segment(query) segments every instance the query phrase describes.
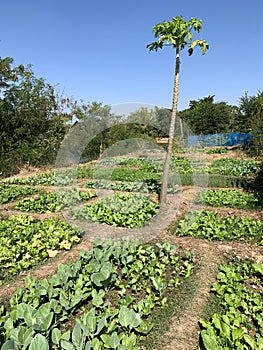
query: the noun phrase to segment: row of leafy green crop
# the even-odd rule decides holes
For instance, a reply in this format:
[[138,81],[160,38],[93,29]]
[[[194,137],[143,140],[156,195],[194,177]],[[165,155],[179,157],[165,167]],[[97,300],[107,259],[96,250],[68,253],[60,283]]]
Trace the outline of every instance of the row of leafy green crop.
[[67,223],[56,218],[51,218],[41,221],[30,216],[22,215],[11,215],[8,219],[0,221],[0,281],[7,278],[31,267],[47,260],[49,256],[53,255],[59,250],[70,249],[75,243],[79,241],[82,233],[81,230],[76,227],[70,227]]
[[[218,154],[227,153],[228,151],[229,150],[225,147],[217,147],[219,148],[201,149],[191,149],[191,153],[201,153],[214,154]],[[175,153],[188,153],[189,151],[189,149],[187,149],[179,148],[175,150]]]
[[145,193],[149,191],[150,192],[155,193],[159,192],[160,185],[159,185],[157,181],[149,181],[145,182],[139,181],[132,182],[124,181],[117,181],[113,182],[110,180],[97,180],[99,179],[87,182],[82,186],[85,188],[95,188],[100,189],[100,188],[112,190],[131,192],[141,192]]
[[[171,172],[176,172],[180,174],[196,174],[200,173],[207,174],[216,174],[245,177],[254,175],[258,169],[258,162],[252,160],[248,161],[232,158],[226,158],[213,161],[211,165],[209,166],[204,165],[202,160],[196,159],[190,159],[185,157],[173,156],[171,162]],[[147,163],[148,170],[143,170],[143,167],[138,169],[130,169],[128,165],[137,163],[137,161],[133,159],[129,162],[129,158],[126,161],[122,163],[122,167],[116,169],[112,168],[104,169],[98,169],[95,173],[95,178],[103,178],[115,180],[130,181],[155,179],[159,180],[162,172],[162,166],[157,168],[155,164]]]
[[179,253],[176,247],[168,243],[146,246],[127,240],[113,243],[109,241],[105,243],[95,241],[92,250],[87,252],[81,252],[81,258],[76,262],[65,265],[60,264],[57,273],[50,278],[37,281],[30,277],[26,278],[24,289],[19,287],[10,300],[9,304],[0,308],[0,343],[2,350],[9,349],[25,350],[72,349],[82,350],[87,349],[105,349],[132,350],[141,349],[138,345],[154,327],[154,320],[153,313],[157,314],[159,309],[167,307],[170,297],[174,296],[177,286],[181,285],[193,272],[192,256],[189,252]]
[[[47,185],[51,186],[56,185],[63,185],[72,184],[75,179],[90,178],[94,177],[94,172],[96,172],[96,177],[103,178],[111,176],[113,171],[116,173],[113,180],[117,180],[122,175],[126,178],[131,176],[130,174],[137,172],[130,168],[135,168],[140,171],[140,181],[149,178],[149,173],[156,173],[156,167],[160,162],[153,163],[144,159],[128,158],[124,160],[117,158],[109,158],[111,159],[99,160],[95,163],[95,170],[88,164],[84,167],[80,167],[77,169],[57,169],[56,171],[39,175],[35,177],[32,176],[24,178],[14,177],[6,180],[3,182],[10,184],[42,185]],[[115,168],[116,164],[122,167],[120,168]],[[106,165],[106,168],[101,168],[101,165]],[[134,177],[131,181],[135,181]],[[125,172],[127,169],[127,175]]]
[[[244,160],[233,158],[225,158],[213,161],[211,165],[207,166],[203,164],[203,160],[195,159],[190,159],[186,157],[177,156],[173,156],[171,162],[171,171],[176,171],[180,174],[195,173],[205,173],[226,175],[241,176],[253,176],[258,169],[259,163],[253,160],[244,161]],[[150,172],[150,170],[146,171],[148,172],[154,173],[154,167],[150,164],[147,166],[152,167]],[[130,164],[128,160],[122,164]],[[162,168],[159,168],[157,172],[161,172]],[[120,179],[114,178],[115,181]],[[128,170],[128,169],[122,168],[124,170]],[[120,180],[125,180],[121,178]],[[129,169],[132,172],[132,169]],[[134,179],[129,180],[133,181]]]
[[72,206],[80,204],[90,199],[95,197],[94,193],[90,191],[80,191],[72,189],[68,190],[64,189],[60,189],[55,192],[41,192],[37,198],[26,198],[18,202],[14,207],[15,210],[37,213],[52,213],[61,211],[63,209],[67,209],[72,207]]
[[99,159],[95,162],[93,162],[94,165],[103,166],[116,166],[135,167],[141,170],[145,170],[155,172],[157,167],[159,169],[159,165],[163,163],[163,159],[161,158],[156,157],[152,158],[144,157],[132,158],[114,157],[110,157],[112,158],[105,158]]
[[[193,153],[198,153],[215,154],[221,154],[229,152],[227,151],[229,150],[225,147],[219,147],[215,148],[211,148],[207,149],[203,148],[204,149],[191,149],[190,151],[193,155]],[[187,153],[189,152],[189,149],[177,148],[174,153]]]
[[205,153],[210,154],[222,154],[227,153],[227,149],[224,147],[218,147],[220,148],[215,148],[206,150]]
[[236,260],[229,264],[220,266],[220,271],[217,276],[217,280],[212,286],[211,291],[216,298],[214,302],[220,307],[222,311],[214,313],[208,320],[204,318],[200,319],[201,332],[200,337],[200,349],[213,350],[235,349],[244,350],[263,350],[263,317],[262,313],[263,307],[263,292],[262,288],[263,280],[263,265],[249,261]]
[[53,186],[55,185],[60,186],[73,184],[75,180],[85,178],[106,179],[126,181],[148,181],[153,180],[158,181],[162,178],[160,174],[151,172],[133,169],[121,168],[110,168],[102,169],[80,168],[76,173],[74,170],[70,171],[70,170],[61,172],[44,174],[39,175],[36,177],[31,177],[23,178],[15,177],[5,180],[5,183],[12,184],[37,185],[42,185]]
[[202,172],[207,171],[210,173],[218,173],[224,175],[249,176],[253,176],[258,169],[259,163],[253,160],[247,160],[247,161],[235,158],[224,158],[213,161],[210,166],[202,166],[203,160],[195,159],[191,159],[186,157],[178,156],[172,156],[172,166],[176,166],[179,172],[184,173],[196,171],[200,171]]
[[83,203],[83,200],[87,200],[94,197],[94,193],[87,191],[59,190],[55,193],[42,193],[36,198],[26,198],[17,203],[14,207],[15,210],[27,211],[37,213],[50,213],[57,212],[63,209],[70,209],[71,218],[83,220],[90,222],[94,221],[101,222],[114,226],[135,227],[141,226],[153,216],[157,213],[158,205],[145,195],[137,194],[117,194],[104,198],[82,208],[78,209],[72,209],[73,206]]
[[37,176],[30,176],[25,178],[21,178],[16,176],[5,180],[2,182],[9,184],[31,185],[48,185],[52,186],[55,185],[54,172],[50,173],[40,174]]
[[189,213],[184,217],[177,221],[175,225],[170,227],[170,232],[178,236],[188,236],[215,241],[221,241],[225,240],[230,241],[236,240],[244,242],[251,242],[259,245],[263,245],[263,240],[262,236],[263,228],[263,222],[260,220],[255,220],[248,216],[244,217],[234,216],[221,218],[216,212],[202,210],[200,211],[193,211]]
[[[115,182],[112,184],[111,189],[121,190],[134,191],[149,191],[155,193],[160,193],[160,188],[161,174],[157,173],[148,173],[131,169],[118,168],[114,170],[110,169],[98,170],[93,175],[94,180],[90,182],[95,184],[94,188],[103,188],[102,184],[104,184],[104,188],[110,188],[108,184],[111,180]],[[188,168],[179,168],[175,170],[175,174],[179,173],[180,174],[177,178],[177,183],[171,184],[169,190],[172,194],[177,185],[187,186],[194,185],[203,186],[207,186],[207,180],[208,182],[208,186],[213,187],[228,187],[247,188],[248,184],[247,177],[243,176],[243,177],[231,175],[209,174],[206,172],[202,173],[200,168],[199,174],[196,170],[193,174],[193,169],[190,165]],[[69,185],[74,183],[74,176],[62,178],[56,183],[54,179],[54,175],[48,175],[47,179],[43,177],[39,179],[37,178],[28,178],[24,179],[14,178],[7,181],[8,183],[38,185],[47,185],[52,186],[56,184],[58,185]],[[87,176],[87,178],[92,178],[92,176]],[[119,185],[121,181],[123,184]],[[86,178],[84,176],[80,178]]]
[[[161,167],[160,166],[147,161],[138,160],[131,158],[121,162],[119,168],[114,166],[103,168],[98,167],[94,169],[88,166],[79,168],[76,170],[72,169],[68,169],[46,174],[41,174],[36,177],[28,177],[23,179],[16,177],[6,180],[4,182],[11,184],[44,185],[65,185],[72,184],[77,179],[90,178],[94,178],[99,180],[104,179],[110,179],[114,181],[155,181],[159,182],[161,179]],[[237,159],[227,158],[214,161],[209,167],[204,165],[198,160],[191,160],[185,157],[174,156],[172,159],[171,171],[181,174],[205,173],[247,177],[245,176],[253,176],[256,172],[258,168],[258,163],[254,161],[244,161]],[[137,166],[139,169],[133,169],[133,167]]]
[[263,209],[263,193],[259,192],[250,193],[242,192],[238,190],[220,189],[209,189],[207,190],[201,191],[198,197],[195,202],[200,203],[206,205],[217,207],[226,207],[242,209],[246,210],[255,209]]
[[[88,182],[84,184],[83,185],[84,188],[95,188],[100,189],[100,188],[118,191],[133,192],[148,193],[146,192],[156,193],[160,193],[161,188],[161,184],[155,180],[141,181],[133,181],[135,182],[127,181],[115,181],[113,182],[109,180],[94,180]],[[168,185],[167,192],[170,193],[174,193],[178,192],[178,185],[174,185],[170,183]]]
[[125,160],[121,161],[119,165],[122,167],[124,166],[128,168],[132,167],[145,172],[157,172],[157,168],[158,169],[160,170],[160,166],[162,166],[162,162],[158,161],[153,162],[153,161],[145,159],[146,158],[126,158]]
[[212,173],[218,173],[224,175],[246,176],[254,176],[257,171],[259,167],[259,163],[253,160],[244,161],[244,160],[233,158],[224,158],[213,161],[210,167],[209,168],[209,172]]
[[171,160],[171,170],[172,172],[176,172],[180,174],[184,174],[203,173],[207,173],[209,168],[209,167],[203,164],[203,160],[197,159],[190,159],[186,157],[177,156],[173,156]]
[[205,173],[185,173],[180,175],[179,181],[182,186],[193,186],[193,185],[201,187],[210,187],[231,188],[240,188],[249,189],[250,185],[250,180],[246,177],[237,176],[229,175],[211,174]]
[[18,198],[25,196],[30,195],[37,192],[38,190],[34,188],[26,186],[9,186],[5,184],[1,185],[0,186],[0,204],[8,203],[8,202],[16,200]]
[[244,160],[233,158],[225,158],[214,160],[210,166],[204,166],[200,160],[191,160],[185,157],[176,156],[172,158],[172,165],[177,166],[177,171],[181,174],[194,173],[192,172],[199,173],[219,174],[223,175],[244,176],[254,176],[257,171],[259,167],[259,163],[253,160],[244,161]]
[[150,199],[148,196],[141,194],[123,194],[117,193],[111,196],[103,198],[93,203],[85,205],[83,208],[70,210],[70,216],[74,219],[90,222],[94,222],[105,223],[112,226],[126,227],[130,228],[142,226],[156,214],[159,204]]
[[25,178],[21,178],[16,176],[5,180],[2,182],[9,184],[31,185],[36,186],[42,185],[47,186],[61,186],[73,184],[76,179],[87,178],[93,178],[93,169],[88,166],[84,168],[78,168],[77,170],[73,169],[58,170],[53,172],[40,174],[37,176],[30,176]]
[[114,181],[152,181],[150,180],[160,181],[161,179],[161,175],[160,173],[156,173],[139,170],[126,168],[116,168],[114,169],[101,169],[97,170],[94,174],[94,178],[97,179],[110,179]]

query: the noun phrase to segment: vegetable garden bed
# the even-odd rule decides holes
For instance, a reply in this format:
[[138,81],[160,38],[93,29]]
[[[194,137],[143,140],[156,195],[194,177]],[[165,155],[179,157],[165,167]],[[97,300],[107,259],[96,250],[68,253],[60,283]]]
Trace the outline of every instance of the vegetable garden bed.
[[263,245],[263,238],[262,234],[263,230],[263,222],[260,220],[253,220],[250,216],[244,217],[233,216],[221,218],[216,212],[202,210],[200,211],[194,211],[189,213],[175,224],[175,226],[170,228],[170,233],[180,236],[188,236],[210,240],[224,241],[225,240],[230,241],[237,240],[243,242],[252,242],[257,245]]
[[28,212],[37,213],[50,213],[59,212],[63,209],[67,209],[74,205],[78,205],[92,198],[96,197],[95,193],[88,191],[66,190],[61,190],[61,189],[55,192],[43,192],[36,198],[26,198],[18,202],[12,209],[17,210]]
[[238,349],[242,350],[249,349],[256,350],[263,349],[263,318],[262,314],[263,306],[263,292],[262,288],[263,280],[263,265],[250,261],[244,261],[236,259],[229,264],[220,265],[220,270],[217,276],[217,280],[212,286],[211,291],[215,297],[214,301],[219,311],[213,314],[207,319],[201,318],[199,322],[201,327],[200,342],[203,349],[211,350],[214,349]]
[[220,189],[209,189],[201,192],[196,200],[196,203],[201,204],[207,205],[215,207],[225,207],[241,209],[248,210],[263,209],[263,193],[259,192],[250,193],[242,192],[238,190]]
[[13,201],[21,197],[27,196],[35,193],[39,191],[35,188],[34,188],[27,186],[16,186],[0,185],[0,205],[8,202]]
[[56,218],[52,218],[41,221],[30,216],[20,214],[11,216],[6,220],[0,220],[0,285],[5,279],[18,274],[22,271],[26,270],[37,264],[45,262],[51,256],[55,256],[61,250],[68,250],[77,242],[79,242],[82,231],[76,227],[72,228],[67,223]]
[[[94,242],[93,250],[81,253],[81,257],[73,263],[58,266],[57,273],[50,278],[37,280],[30,277],[30,269],[23,288],[19,287],[8,303],[0,306],[0,349],[120,349],[155,349],[154,342],[150,340],[152,332],[157,341],[161,315],[167,314],[166,324],[170,324],[172,329],[176,329],[173,336],[158,342],[163,350],[178,349],[221,349],[225,348],[262,349],[262,321],[259,309],[262,305],[262,272],[263,254],[259,254],[262,246],[263,221],[250,218],[249,212],[262,210],[262,193],[247,193],[243,190],[211,189],[201,192],[195,205],[217,206],[216,212],[209,210],[194,211],[183,217],[187,200],[183,196],[174,223],[166,234],[165,243],[160,244],[161,237],[146,245],[138,242]],[[110,233],[111,225],[130,228],[144,226],[157,213],[159,204],[151,200],[147,193],[159,194],[160,162],[150,162],[145,159],[100,160],[100,164],[85,165],[75,171],[66,170],[55,179],[55,172],[22,179],[18,177],[2,182],[0,188],[6,219],[0,221],[0,264],[3,289],[10,277],[42,263],[62,250],[70,251],[71,247],[80,241],[83,232],[56,218],[42,220],[24,215],[8,216],[12,208],[40,213],[55,212],[69,209],[74,218],[106,223]],[[193,285],[188,309],[179,312],[188,315],[195,309],[195,329],[192,322],[173,328],[173,315],[167,311],[175,301],[176,295],[193,276],[198,281],[197,260],[193,259],[193,251],[203,250],[203,256],[221,249],[222,261],[217,281],[211,289],[211,301],[207,296],[206,303],[218,308],[216,312],[202,315],[203,305],[198,306],[202,297],[198,295],[199,286]],[[173,168],[179,175],[182,186],[193,184],[194,174],[196,183],[200,173],[200,185],[203,169],[208,173],[208,185],[218,187],[245,187],[258,167],[258,162],[233,161],[230,157],[204,167],[200,161],[190,160],[185,155],[173,159]],[[71,193],[62,189],[47,193],[37,186],[70,186],[75,182],[90,190],[75,190]],[[230,264],[225,264],[223,257],[225,251],[232,256],[233,246],[240,257],[256,256],[259,261],[251,261],[234,258]],[[97,187],[116,191],[127,192],[100,199],[93,197]],[[235,216],[229,217],[219,215],[224,208],[238,208],[243,211],[242,217]],[[201,332],[193,347],[189,346],[194,329]],[[177,193],[180,188],[171,186],[171,193]],[[83,204],[93,198],[94,203]],[[184,344],[180,347],[180,339],[184,339]],[[241,307],[245,316],[240,316]],[[75,204],[83,207],[74,208]],[[61,196],[58,202],[59,191]]]
[[143,225],[155,215],[159,206],[156,202],[152,201],[148,196],[140,194],[115,194],[113,195],[99,200],[89,205],[85,205],[84,208],[73,210],[70,211],[70,216],[74,219],[83,220],[87,222],[94,222],[92,221],[103,223],[114,226],[131,228],[135,227],[139,227]]
[[109,242],[103,244],[97,241],[91,251],[81,253],[81,259],[74,263],[66,265],[60,265],[57,273],[48,280],[35,281],[32,277],[27,277],[24,289],[18,288],[7,306],[0,309],[0,345],[4,344],[2,349],[20,349],[29,347],[30,349],[103,349],[103,348],[132,350],[139,349],[138,343],[144,336],[148,334],[154,325],[151,315],[154,309],[167,307],[169,294],[179,285],[192,274],[193,267],[191,254],[187,252],[178,253],[176,247],[168,243],[145,246],[127,241],[115,243]]

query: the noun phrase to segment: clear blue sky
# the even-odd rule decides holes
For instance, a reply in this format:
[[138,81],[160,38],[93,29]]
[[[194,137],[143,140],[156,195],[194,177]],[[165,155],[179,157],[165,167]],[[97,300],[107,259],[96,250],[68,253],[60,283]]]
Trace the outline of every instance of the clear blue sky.
[[152,27],[157,23],[169,20],[174,16],[182,15],[188,21],[192,16],[203,20],[203,31],[195,37],[208,40],[210,48],[204,57],[198,49],[190,58],[185,51],[182,55],[179,101],[179,110],[187,108],[190,100],[196,100],[209,95],[215,95],[215,101],[224,101],[230,104],[238,105],[238,99],[247,91],[249,95],[254,95],[263,88],[263,47],[262,43],[263,33],[262,17],[263,11],[263,0],[223,0],[219,1],[203,0],[139,0],[128,1],[110,0],[14,0],[1,2],[0,39],[0,57],[12,56],[15,64],[33,64],[33,70],[37,77],[43,77],[52,85],[58,84],[67,97],[73,96],[77,100],[82,99],[86,102],[99,101],[111,105],[130,102],[138,102],[171,108],[174,66],[174,50],[167,47],[157,53],[147,51],[146,45],[155,40],[152,33]]

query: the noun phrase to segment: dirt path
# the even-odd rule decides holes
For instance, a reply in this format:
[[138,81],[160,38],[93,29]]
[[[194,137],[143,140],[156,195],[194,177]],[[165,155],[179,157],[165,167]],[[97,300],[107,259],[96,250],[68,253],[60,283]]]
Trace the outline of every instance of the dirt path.
[[[194,278],[194,283],[195,287],[192,298],[188,299],[181,313],[177,313],[171,318],[169,331],[162,338],[166,340],[161,350],[198,350],[199,332],[198,321],[202,315],[204,308],[209,301],[210,296],[209,294],[212,283],[215,282],[219,265],[224,262],[224,255],[232,254],[245,259],[253,259],[259,263],[263,263],[263,247],[256,247],[252,245],[235,242],[210,242],[195,238],[179,237],[175,237],[164,232],[159,238],[163,241],[168,241],[174,244],[179,248],[191,251],[194,255],[197,262],[198,260],[199,269]],[[156,348],[153,350],[160,350],[160,348]]]
[[[202,315],[203,309],[209,300],[209,293],[211,285],[215,281],[218,266],[220,262],[220,257],[214,246],[211,250],[211,245],[205,242],[194,248],[199,250],[198,256],[200,267],[199,271],[196,274],[195,279],[196,283],[193,298],[187,302],[186,308],[182,313],[173,317],[170,322],[170,330],[165,335],[167,343],[163,348],[163,350],[189,350],[196,349],[197,347],[199,335],[198,321]],[[188,247],[188,250],[192,251],[192,249]]]

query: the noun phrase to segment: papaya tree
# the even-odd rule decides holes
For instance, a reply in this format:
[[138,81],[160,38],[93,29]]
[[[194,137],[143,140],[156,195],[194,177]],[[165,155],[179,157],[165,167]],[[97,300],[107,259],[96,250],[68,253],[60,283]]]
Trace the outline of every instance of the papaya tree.
[[153,28],[154,37],[159,39],[145,46],[151,51],[161,49],[165,46],[172,46],[175,50],[175,68],[173,94],[172,109],[169,131],[168,145],[163,173],[160,197],[160,203],[166,203],[169,170],[172,152],[172,148],[177,114],[179,84],[180,62],[180,53],[183,49],[188,48],[188,53],[190,57],[192,55],[195,47],[200,46],[203,55],[209,47],[208,43],[204,40],[197,40],[193,41],[193,31],[201,32],[202,26],[202,20],[198,20],[195,18],[190,19],[189,21],[185,21],[183,16],[173,17],[171,21],[166,21],[156,24]]

